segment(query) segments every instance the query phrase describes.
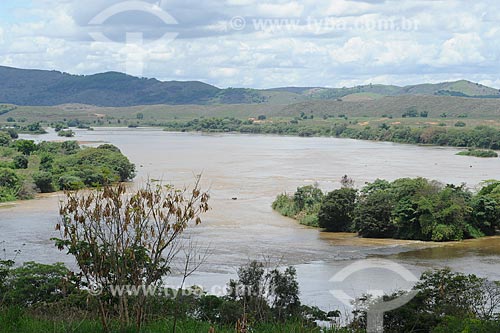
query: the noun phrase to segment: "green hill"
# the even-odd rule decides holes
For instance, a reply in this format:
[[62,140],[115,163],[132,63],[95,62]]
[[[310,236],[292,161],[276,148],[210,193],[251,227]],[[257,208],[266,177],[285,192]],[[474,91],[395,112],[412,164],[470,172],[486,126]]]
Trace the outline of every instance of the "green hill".
[[362,100],[369,96],[373,97],[419,95],[483,98],[500,98],[499,90],[464,80],[434,84],[425,84],[402,87],[391,85],[380,85],[374,84],[352,87],[337,88],[287,87],[263,90],[242,88],[233,88],[221,89],[203,82],[193,81],[184,82],[176,81],[160,81],[156,79],[139,78],[116,72],[110,72],[92,75],[76,75],[55,71],[33,70],[19,69],[0,66],[0,104],[10,104],[22,106],[52,106],[66,104],[82,104],[109,107],[120,107],[146,105],[202,105],[225,104],[261,104],[286,105],[317,100],[331,100],[340,101],[345,97],[349,102],[358,99]]

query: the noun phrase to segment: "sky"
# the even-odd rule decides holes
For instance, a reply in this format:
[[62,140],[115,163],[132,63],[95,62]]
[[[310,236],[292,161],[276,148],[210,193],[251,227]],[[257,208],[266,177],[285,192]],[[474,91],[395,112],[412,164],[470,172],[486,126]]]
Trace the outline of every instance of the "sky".
[[373,83],[403,85],[464,79],[500,88],[500,1],[496,0],[295,0],[164,0],[160,1],[80,0],[0,0],[0,65],[22,68],[55,70],[76,74],[91,74],[109,71],[116,71],[163,80],[198,80],[221,87],[269,88],[286,86],[339,87]]

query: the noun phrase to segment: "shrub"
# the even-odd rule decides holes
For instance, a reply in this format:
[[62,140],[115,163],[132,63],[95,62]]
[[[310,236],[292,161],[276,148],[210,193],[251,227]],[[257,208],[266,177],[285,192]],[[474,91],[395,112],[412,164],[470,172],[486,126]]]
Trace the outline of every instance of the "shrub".
[[66,294],[75,289],[75,285],[68,282],[68,279],[70,271],[61,263],[50,265],[46,265],[33,262],[28,262],[17,268],[11,269],[6,282],[7,290],[4,297],[7,303],[12,305],[27,306],[31,306],[38,303],[54,302],[60,299]]
[[7,146],[9,145],[11,141],[11,137],[10,136],[7,132],[1,131],[0,132],[0,146]]
[[329,231],[338,232],[344,232],[351,231],[352,224],[354,216],[354,210],[356,206],[357,192],[356,190],[349,188],[342,188],[328,193],[321,203],[321,207],[318,214],[318,223],[321,228],[324,228]]
[[14,170],[6,168],[0,168],[0,187],[14,188],[20,185],[20,178],[16,173]]
[[28,167],[29,162],[27,157],[23,155],[19,155],[14,158],[14,167],[17,169],[27,169]]
[[71,130],[59,130],[58,132],[58,136],[65,137],[73,137],[75,136],[75,132]]
[[62,175],[58,180],[58,185],[61,190],[77,190],[81,189],[85,187],[85,185],[81,178],[71,175]]
[[44,171],[34,173],[33,178],[35,184],[42,193],[50,193],[55,191],[54,185],[53,182],[53,177],[52,173]]

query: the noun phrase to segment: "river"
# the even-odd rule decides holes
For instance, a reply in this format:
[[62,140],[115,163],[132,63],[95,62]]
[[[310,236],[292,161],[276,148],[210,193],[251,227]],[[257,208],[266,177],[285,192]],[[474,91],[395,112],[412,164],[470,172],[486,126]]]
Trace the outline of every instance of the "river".
[[[271,209],[271,204],[277,194],[285,191],[291,193],[299,186],[316,183],[324,190],[338,189],[341,176],[346,174],[353,178],[358,186],[378,178],[392,180],[403,177],[425,177],[446,183],[465,184],[474,189],[484,180],[498,178],[500,159],[481,159],[456,155],[457,148],[429,147],[329,138],[308,138],[227,134],[170,133],[152,129],[129,129],[97,128],[93,131],[78,130],[75,139],[90,145],[106,142],[116,145],[137,165],[138,175],[132,186],[136,187],[146,179],[161,179],[179,186],[192,184],[196,174],[202,173],[202,187],[209,190],[211,195],[211,211],[205,215],[202,224],[190,230],[189,236],[201,246],[209,246],[212,253],[205,265],[189,279],[188,284],[199,284],[209,291],[216,290],[234,276],[238,266],[252,259],[267,257],[284,265],[293,265],[297,268],[302,301],[329,310],[346,306],[328,291],[339,288],[352,296],[371,290],[390,291],[411,286],[412,282],[386,269],[376,268],[355,272],[345,281],[335,283],[329,280],[346,267],[366,258],[379,258],[400,264],[417,276],[427,268],[448,266],[455,270],[500,280],[500,237],[493,237],[456,243],[441,244],[407,241],[361,239],[351,234],[330,234],[298,225],[295,221],[281,216]],[[59,236],[54,229],[58,216],[58,204],[62,194],[43,195],[35,200],[0,206],[0,239],[8,257],[12,257],[15,249],[21,250],[15,261],[20,262],[32,260],[45,263],[64,262],[74,268],[71,258],[56,250],[49,238]],[[22,136],[38,140],[63,140],[51,133],[43,136]],[[168,282],[174,285],[179,282],[179,277],[172,277]]]

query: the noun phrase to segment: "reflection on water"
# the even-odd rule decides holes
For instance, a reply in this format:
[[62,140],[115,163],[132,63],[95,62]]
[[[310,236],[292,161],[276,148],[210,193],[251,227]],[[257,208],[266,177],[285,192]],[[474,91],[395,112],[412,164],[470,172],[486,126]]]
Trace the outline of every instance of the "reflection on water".
[[[251,259],[269,256],[286,264],[297,265],[303,297],[309,303],[329,307],[338,303],[327,291],[333,288],[329,280],[337,271],[356,260],[368,257],[386,257],[404,264],[417,275],[427,268],[449,266],[458,270],[472,272],[500,280],[500,238],[491,238],[444,245],[440,244],[394,240],[373,240],[361,239],[352,234],[329,234],[301,226],[294,221],[273,212],[270,206],[276,194],[284,191],[293,192],[296,187],[317,182],[322,189],[329,190],[339,187],[339,178],[346,173],[360,186],[377,178],[393,179],[420,176],[457,184],[465,182],[472,188],[485,179],[497,178],[500,159],[478,159],[469,157],[455,156],[456,149],[368,142],[343,139],[234,135],[207,135],[184,133],[170,133],[148,129],[97,129],[93,131],[77,131],[76,139],[86,143],[108,142],[118,146],[139,168],[135,187],[147,178],[160,179],[182,186],[193,182],[195,174],[203,173],[203,187],[210,189],[212,210],[207,214],[201,225],[191,230],[190,236],[214,250],[209,262],[190,281],[207,286],[226,282],[239,265]],[[58,235],[54,228],[57,218],[59,195],[52,195],[29,201],[0,207],[0,241],[5,239],[7,252],[22,248],[19,261],[35,260],[42,262],[62,261],[72,265],[71,259],[55,249],[49,239]],[[352,291],[374,289],[374,274],[361,274],[350,281]],[[385,276],[383,280],[393,289],[399,287],[398,277],[389,278]],[[62,140],[53,133],[35,139]]]

